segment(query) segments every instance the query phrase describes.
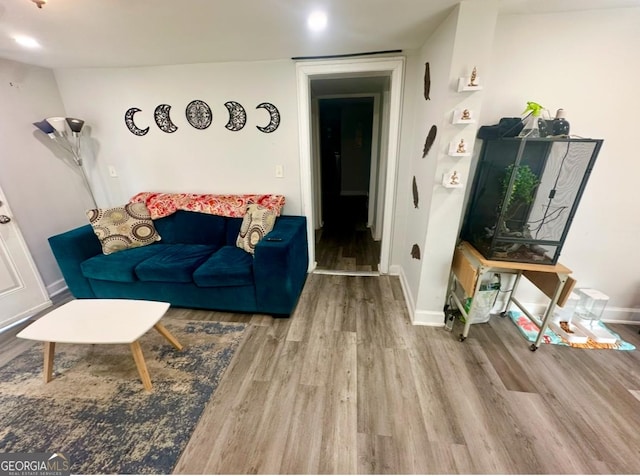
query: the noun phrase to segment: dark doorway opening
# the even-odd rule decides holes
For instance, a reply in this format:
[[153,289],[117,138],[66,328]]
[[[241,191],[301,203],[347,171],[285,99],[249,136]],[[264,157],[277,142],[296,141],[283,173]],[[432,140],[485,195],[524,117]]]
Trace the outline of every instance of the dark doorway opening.
[[322,226],[316,236],[316,257],[318,269],[345,271],[377,271],[380,254],[380,243],[373,240],[368,222],[370,201],[369,196],[372,158],[372,137],[374,110],[374,97],[359,97],[357,98],[319,99],[319,122]]

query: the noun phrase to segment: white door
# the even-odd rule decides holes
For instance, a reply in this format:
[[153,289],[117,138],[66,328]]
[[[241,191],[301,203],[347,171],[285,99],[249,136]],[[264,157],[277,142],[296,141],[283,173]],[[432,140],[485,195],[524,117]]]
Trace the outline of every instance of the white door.
[[21,233],[12,215],[3,193],[0,188],[0,330],[51,305],[48,295]]

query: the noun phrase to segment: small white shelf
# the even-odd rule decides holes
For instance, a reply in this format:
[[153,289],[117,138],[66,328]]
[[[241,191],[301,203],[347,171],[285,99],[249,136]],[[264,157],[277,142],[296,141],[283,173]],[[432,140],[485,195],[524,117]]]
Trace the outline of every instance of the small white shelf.
[[[455,141],[450,142],[449,146],[448,155],[454,157],[466,157],[471,156],[471,152],[468,147],[469,147],[467,143],[462,142],[462,138],[461,140]],[[461,148],[461,142],[464,145]]]
[[459,77],[457,92],[469,92],[481,90],[483,89],[479,82],[479,77],[476,77],[475,84],[472,86],[470,86],[470,77],[464,77],[460,78]]
[[472,124],[476,122],[474,115],[474,111],[464,108],[462,109],[458,109],[454,110],[452,118],[452,124]]
[[454,170],[443,174],[442,185],[446,188],[461,188],[464,186],[461,175],[458,171]]

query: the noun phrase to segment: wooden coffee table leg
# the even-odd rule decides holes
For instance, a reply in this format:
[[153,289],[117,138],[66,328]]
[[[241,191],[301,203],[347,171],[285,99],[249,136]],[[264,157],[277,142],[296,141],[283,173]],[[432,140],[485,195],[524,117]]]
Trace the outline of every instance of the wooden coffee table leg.
[[135,341],[130,344],[133,355],[141,380],[145,390],[150,391],[152,390],[152,385],[150,377],[139,342]]
[[44,342],[44,379],[45,383],[50,382],[53,378],[53,367],[55,347],[55,342]]
[[183,347],[177,340],[162,324],[158,323],[154,325],[154,328],[170,342],[174,347],[175,348],[180,351],[183,350]]

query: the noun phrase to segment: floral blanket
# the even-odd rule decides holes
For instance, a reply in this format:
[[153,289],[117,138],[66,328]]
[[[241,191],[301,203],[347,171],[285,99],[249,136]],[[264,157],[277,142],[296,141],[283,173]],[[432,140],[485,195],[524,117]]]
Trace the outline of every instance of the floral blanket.
[[178,210],[198,212],[230,217],[244,217],[248,205],[256,204],[274,211],[279,217],[286,198],[282,195],[253,195],[249,194],[237,195],[171,193],[141,192],[131,198],[129,203],[140,202],[145,203],[150,213],[152,220],[170,215]]

